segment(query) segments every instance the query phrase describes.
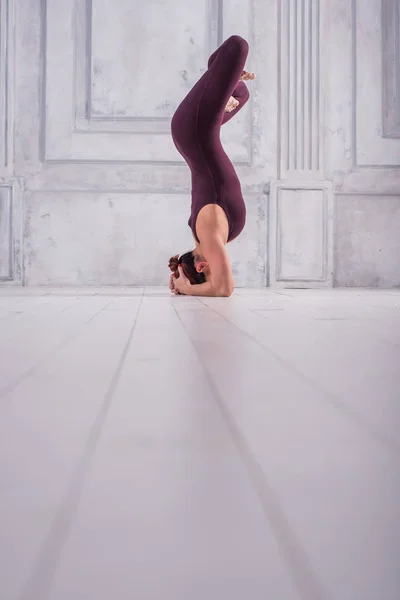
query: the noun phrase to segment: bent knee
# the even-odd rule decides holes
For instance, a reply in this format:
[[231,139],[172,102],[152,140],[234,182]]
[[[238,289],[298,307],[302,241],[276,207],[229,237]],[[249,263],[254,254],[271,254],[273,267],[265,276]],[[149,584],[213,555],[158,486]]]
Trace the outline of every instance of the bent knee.
[[227,46],[235,47],[235,49],[239,50],[244,53],[248,54],[249,47],[248,43],[245,39],[238,35],[232,35],[225,42]]

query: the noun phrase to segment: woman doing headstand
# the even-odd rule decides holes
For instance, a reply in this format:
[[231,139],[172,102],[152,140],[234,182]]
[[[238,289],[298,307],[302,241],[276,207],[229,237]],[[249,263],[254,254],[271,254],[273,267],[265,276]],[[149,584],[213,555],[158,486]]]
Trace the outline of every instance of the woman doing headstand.
[[220,141],[220,127],[229,120],[242,108],[249,98],[249,93],[244,81],[254,79],[254,74],[243,71],[248,52],[248,43],[241,36],[234,35],[227,39],[209,58],[207,70],[178,107],[172,119],[171,130],[174,143],[191,170],[192,184],[192,203],[189,223],[196,242],[196,249],[185,254],[172,257],[168,264],[173,273],[170,278],[170,290],[176,294],[203,296],[230,296],[233,291],[233,277],[228,254],[225,245],[238,236],[245,226],[246,210],[239,180],[232,164],[225,152]]

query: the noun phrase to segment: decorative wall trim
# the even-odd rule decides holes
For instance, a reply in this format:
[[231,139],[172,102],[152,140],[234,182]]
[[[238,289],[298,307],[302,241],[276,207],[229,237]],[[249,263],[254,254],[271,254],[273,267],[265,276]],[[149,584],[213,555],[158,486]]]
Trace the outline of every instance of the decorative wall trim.
[[271,184],[269,223],[269,284],[274,287],[331,287],[333,280],[332,268],[333,245],[332,240],[333,222],[332,185],[324,180],[323,132],[324,128],[323,80],[324,59],[323,46],[324,25],[323,3],[319,0],[281,0],[278,4],[278,42],[279,52],[278,73],[279,133],[280,147],[278,165],[278,181]]
[[297,287],[331,287],[333,280],[333,200],[332,187],[329,182],[313,181],[294,183],[281,181],[271,187],[271,197],[269,221],[270,225],[269,255],[270,271],[269,281],[271,286],[284,288]]
[[382,105],[383,133],[384,137],[393,138],[400,138],[400,4],[399,0],[382,0]]
[[322,141],[322,118],[321,67],[321,19],[320,0],[283,0],[278,4],[279,15],[278,16],[280,43],[279,77],[280,113],[280,131],[281,145],[279,178],[284,179],[292,174],[304,173],[308,179],[315,179],[320,177],[323,170]]
[[358,192],[334,192],[335,197],[343,197],[341,196],[350,197],[374,197],[380,199],[384,199],[388,197],[395,197],[400,199],[400,192],[396,193],[376,192],[365,192],[362,191]]
[[0,281],[8,281],[12,279],[13,275],[13,247],[12,224],[12,200],[11,187],[3,185],[0,185]]
[[[97,116],[93,111],[92,103],[93,65],[93,0],[84,0],[76,5],[74,29],[75,29],[74,50],[75,59],[74,64],[74,76],[75,88],[77,96],[76,103],[77,131],[87,128],[91,131],[100,131],[103,123],[107,124],[104,131],[110,131],[112,125],[116,131],[139,132],[145,131],[149,133],[169,133],[169,117],[158,118],[111,115],[107,116]],[[219,46],[222,41],[223,15],[223,0],[210,0],[209,46],[207,51],[210,55],[214,49]],[[159,126],[164,123],[164,127]]]
[[[376,20],[369,17],[367,10],[375,9],[376,3],[368,4],[362,3],[358,0],[352,0],[351,4],[352,16],[352,159],[354,170],[378,169],[383,170],[400,170],[400,144],[397,140],[388,138],[398,138],[396,124],[398,109],[397,92],[398,78],[395,72],[395,66],[385,64],[385,52],[392,52],[392,59],[398,52],[392,47],[396,46],[396,28],[394,20],[399,0],[381,0],[380,17],[381,39],[382,41],[380,49],[376,36],[359,35],[361,29],[370,23],[369,28],[373,31],[373,27]],[[377,53],[381,51],[381,58],[380,67],[382,92],[379,99],[375,94],[377,87],[375,78],[365,91],[365,84],[366,78],[371,72],[371,65],[363,62],[363,52],[360,43],[368,44],[375,43],[377,47]],[[367,104],[365,99],[370,90],[373,95],[375,116],[371,120],[371,95]],[[393,19],[392,23],[388,27],[388,20]],[[392,135],[385,133],[386,127],[386,132],[390,130]],[[377,71],[379,65],[375,65]]]
[[19,183],[15,180],[9,183],[0,183],[0,284],[22,284],[22,246],[23,242],[22,227],[22,191]]
[[[54,0],[42,0],[45,25],[44,93],[46,112],[42,117],[44,133],[43,162],[74,163],[105,162],[109,164],[144,164],[181,165],[184,161],[178,157],[170,136],[170,117],[97,115],[93,112],[92,99],[92,74],[93,70],[92,49],[93,6],[91,0],[66,0],[61,4]],[[208,53],[212,52],[223,39],[223,0],[209,0]],[[236,165],[249,166],[252,159],[250,142],[243,149],[243,153],[234,161]],[[56,73],[62,71],[64,76],[62,90],[58,89]],[[249,119],[246,124],[251,140],[252,118],[250,101]]]
[[15,42],[14,31],[14,0],[0,0],[0,177],[0,204],[0,285],[19,284],[22,280],[21,258],[22,236],[22,198],[20,184],[12,176],[14,167],[13,160],[14,112],[14,59],[15,55],[14,46]]
[[[87,189],[83,188],[35,188],[33,187],[25,190],[28,192],[33,193],[51,194],[60,193],[58,194],[75,193],[93,195],[111,194],[114,195],[148,195],[153,194],[167,196],[165,195],[183,196],[188,197],[192,189],[188,188],[186,190],[176,191],[172,189],[162,188],[158,189],[136,188],[126,188],[122,189],[118,188],[105,188],[95,189],[91,188]],[[256,197],[258,198],[264,195],[270,195],[261,192],[253,191],[247,191],[242,189],[244,198],[252,197]]]
[[0,0],[0,173],[11,173],[13,167],[12,163],[13,145],[13,111],[14,45],[14,31],[13,27],[14,19],[14,0]]

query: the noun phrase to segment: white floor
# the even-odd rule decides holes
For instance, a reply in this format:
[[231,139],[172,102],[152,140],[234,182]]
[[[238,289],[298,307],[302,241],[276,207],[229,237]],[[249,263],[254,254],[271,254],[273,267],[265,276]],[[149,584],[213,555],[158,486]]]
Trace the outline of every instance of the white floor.
[[0,600],[399,600],[400,591],[400,291],[336,290],[237,291],[231,299],[200,299],[172,296],[163,288],[61,290],[0,288]]

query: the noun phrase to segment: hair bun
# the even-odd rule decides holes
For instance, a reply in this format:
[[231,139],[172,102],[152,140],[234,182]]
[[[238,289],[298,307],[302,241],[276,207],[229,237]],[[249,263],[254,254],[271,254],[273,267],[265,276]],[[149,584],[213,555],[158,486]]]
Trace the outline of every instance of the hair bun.
[[179,262],[179,254],[170,258],[168,265],[170,269],[172,272],[176,272],[178,268]]

